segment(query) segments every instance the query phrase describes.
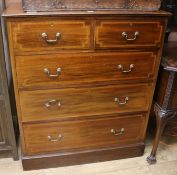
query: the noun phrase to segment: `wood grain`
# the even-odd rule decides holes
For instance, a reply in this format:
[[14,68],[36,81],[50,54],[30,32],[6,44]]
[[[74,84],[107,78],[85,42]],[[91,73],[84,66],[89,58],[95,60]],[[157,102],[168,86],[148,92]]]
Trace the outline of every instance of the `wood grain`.
[[164,101],[165,96],[168,83],[169,76],[169,72],[168,71],[164,71],[163,68],[164,67],[160,67],[158,80],[157,83],[155,94],[155,100],[159,102],[158,103],[162,106]]
[[[132,82],[145,81],[152,80],[154,77],[157,58],[156,56],[156,52],[117,52],[113,53],[95,53],[73,54],[59,54],[51,55],[29,56],[16,56],[16,63],[18,86],[20,90],[22,90],[31,89],[29,90],[39,89],[58,88],[79,87],[104,83],[105,84],[110,84],[112,80],[112,82],[125,82],[129,83]],[[44,71],[45,67],[49,70],[51,74],[57,74],[57,68],[61,68],[61,73],[58,77],[50,78]],[[127,73],[123,73],[121,69],[117,66],[121,64],[124,68],[124,70],[130,70],[130,65],[133,63],[134,67],[131,72]]]
[[[95,42],[97,50],[98,49],[115,48],[115,49],[122,48],[120,49],[135,48],[160,47],[160,44],[162,40],[163,29],[162,25],[164,24],[159,21],[154,20],[149,20],[143,21],[145,20],[140,20],[136,21],[131,19],[132,20],[126,20],[121,21],[112,20],[106,21],[97,20],[96,29],[96,37]],[[134,36],[135,32],[139,32],[139,35],[136,37],[138,38],[133,41],[127,41],[122,35],[123,32],[126,32],[128,34],[128,38],[130,39],[134,38]]]
[[[151,101],[151,94],[152,94],[151,90],[152,86],[144,84],[140,85],[122,86],[111,86],[111,85],[104,87],[83,88],[58,90],[48,90],[28,91],[20,92],[20,100],[22,115],[22,122],[32,121],[36,121],[57,119],[89,116],[110,114],[117,113],[123,113],[128,112],[130,113],[140,111],[148,111],[150,106],[149,105]],[[51,105],[51,107],[46,108],[45,104],[51,100],[55,100],[58,102]],[[115,102],[115,98],[119,98],[120,102],[124,103],[127,96],[129,99],[125,105],[119,105],[118,102]],[[57,106],[59,102],[62,106]]]
[[123,145],[118,147],[101,149],[102,150],[97,149],[90,151],[81,151],[70,153],[62,153],[50,154],[31,156],[23,156],[22,159],[23,166],[24,170],[28,170],[46,168],[54,168],[60,166],[68,166],[81,164],[98,162],[103,161],[118,160],[116,159],[128,158],[136,156],[142,156],[144,151],[145,146],[142,142],[137,144],[131,145]]
[[171,108],[176,109],[177,109],[177,92],[175,92],[174,91],[173,96],[171,100]]
[[[63,49],[89,49],[90,47],[90,35],[91,29],[90,22],[86,20],[60,20],[54,19],[49,21],[47,20],[21,20],[14,22],[10,24],[12,28],[12,35],[14,43],[14,50],[16,54],[21,54],[24,52],[37,52],[41,54],[41,52],[46,51],[50,52],[51,51],[57,51]],[[48,34],[48,39],[53,40],[57,39],[56,38],[56,33],[60,32],[61,36],[57,43],[52,44],[46,43],[44,39],[42,37],[42,33],[44,33]],[[33,30],[28,30],[31,29]]]
[[[145,117],[146,116],[140,115],[126,116],[121,118],[119,117],[114,117],[100,118],[88,120],[75,121],[47,123],[45,124],[31,124],[23,125],[24,130],[25,142],[26,150],[25,155],[32,155],[44,153],[76,151],[81,150],[89,150],[99,148],[99,149],[108,147],[112,147],[119,146],[125,144],[131,144],[143,141],[142,134],[142,130],[144,125]],[[126,131],[121,135],[115,136],[112,132],[111,134],[111,129],[115,129],[118,133],[123,127]],[[48,135],[55,139],[61,134],[62,136],[61,140],[57,141],[52,141],[54,142],[48,140]]]
[[[34,156],[23,156],[23,162],[24,168],[28,169],[40,167],[53,167],[57,165],[70,165],[74,164],[107,160],[118,158],[141,155],[144,147],[144,140],[146,132],[150,107],[152,100],[162,50],[165,28],[169,14],[163,12],[127,11],[96,11],[92,12],[78,11],[68,11],[33,13],[24,13],[19,7],[15,8],[14,7],[7,10],[3,16],[6,16],[9,35],[9,40],[11,52],[11,59],[18,111],[23,153]],[[104,142],[106,138],[98,137],[98,133],[109,125],[119,126],[124,123],[127,127],[127,138],[121,143],[116,146],[111,140]],[[45,142],[47,131],[51,131],[51,135],[55,140],[58,126],[63,128],[66,133],[71,139],[75,138],[77,144],[75,145],[68,141],[60,149],[59,146],[47,146],[42,148],[39,138]],[[64,39],[61,44],[49,46],[44,40],[41,40],[41,32],[49,32],[49,39],[55,39],[55,35],[58,29],[62,29]],[[139,30],[140,34],[136,41],[130,43],[123,40],[119,35],[127,31],[128,37],[132,38],[136,28]],[[61,67],[62,72],[58,79],[50,79],[44,72],[44,67],[48,69],[51,74],[55,74],[58,67]],[[120,72],[117,64],[123,64],[124,68],[128,70],[130,63],[135,65],[131,72],[125,75]],[[85,128],[90,134],[84,134],[88,141],[88,148],[84,136],[81,140],[79,132]],[[129,99],[125,105],[119,105],[115,98],[119,98],[122,103],[128,95]],[[91,144],[91,138],[92,130],[97,137],[94,141],[97,146]],[[137,133],[141,135],[141,139],[136,140],[133,133]],[[144,115],[143,124],[137,119]],[[34,135],[35,141],[33,145],[31,134]],[[29,145],[26,140],[26,133],[29,140]],[[40,137],[36,135],[42,130]],[[70,135],[76,133],[76,138]],[[134,123],[133,115],[137,120]],[[100,126],[98,129],[91,126]],[[26,149],[26,142],[29,149]],[[137,132],[138,127],[141,131]],[[33,146],[32,150],[29,146]]]

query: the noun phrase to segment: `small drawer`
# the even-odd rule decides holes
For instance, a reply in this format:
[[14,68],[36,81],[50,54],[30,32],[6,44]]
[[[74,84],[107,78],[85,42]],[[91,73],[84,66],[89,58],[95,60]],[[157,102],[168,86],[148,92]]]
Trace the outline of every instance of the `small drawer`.
[[111,20],[107,21],[102,21],[98,20],[96,26],[96,34],[95,45],[97,49],[116,48],[126,49],[129,48],[139,48],[156,47],[160,47],[161,42],[164,29],[163,26],[160,21],[149,21],[142,19],[144,20],[131,21],[133,20],[123,21],[119,20],[119,21],[114,20],[116,21]]
[[111,147],[115,147],[120,145],[137,143],[143,141],[144,130],[146,118],[144,115],[138,114],[140,115],[132,115],[121,117],[110,117],[76,121],[58,122],[35,124],[24,124],[23,127],[25,142],[25,150],[24,154],[27,155],[39,154],[57,152],[67,152],[71,151],[73,152],[78,150],[80,151],[84,150],[84,151],[93,149]]
[[89,116],[110,114],[119,113],[130,113],[135,112],[148,111],[151,103],[152,93],[152,85],[142,84],[144,85],[118,86],[108,86],[89,88],[71,89],[71,88],[60,90],[48,90],[28,91],[24,91],[20,92],[20,102],[23,122],[34,121],[38,121],[58,119],[69,118],[84,117]]
[[90,47],[90,34],[91,26],[90,21],[78,20],[63,20],[53,19],[53,18],[49,20],[47,19],[43,19],[37,20],[39,19],[28,20],[28,19],[9,22],[10,28],[9,32],[10,32],[12,37],[14,49],[14,52],[18,55],[22,54],[24,52],[32,52],[41,54],[41,53],[45,52],[47,53],[61,50],[66,49],[75,49],[89,49]]
[[128,82],[132,81],[134,83],[140,81],[147,81],[154,78],[157,59],[156,53],[152,52],[124,52],[120,53],[98,53],[90,54],[92,53],[82,54],[63,54],[51,55],[29,56],[16,56],[16,65],[18,85],[19,89],[43,89],[54,88],[75,87],[79,87],[89,85],[94,83],[94,85],[99,84],[105,84],[111,81],[117,84],[118,83],[124,81]]

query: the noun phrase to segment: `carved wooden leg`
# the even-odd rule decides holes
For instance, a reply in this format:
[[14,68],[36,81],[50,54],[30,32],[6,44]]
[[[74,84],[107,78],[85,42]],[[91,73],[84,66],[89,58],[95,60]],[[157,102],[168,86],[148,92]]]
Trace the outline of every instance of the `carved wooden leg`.
[[147,162],[150,164],[155,164],[156,162],[156,153],[158,146],[160,138],[166,125],[168,120],[174,117],[175,117],[176,114],[175,114],[171,112],[167,112],[161,109],[159,106],[155,105],[154,108],[155,113],[156,117],[157,127],[155,138],[153,145],[153,146],[150,156],[147,157]]

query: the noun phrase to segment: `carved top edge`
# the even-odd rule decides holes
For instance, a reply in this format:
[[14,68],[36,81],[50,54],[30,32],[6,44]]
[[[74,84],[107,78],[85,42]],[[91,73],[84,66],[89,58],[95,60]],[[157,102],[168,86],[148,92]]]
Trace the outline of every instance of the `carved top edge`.
[[61,10],[65,9],[69,10],[80,9],[122,9],[130,10],[128,9],[143,10],[148,10],[154,11],[159,9],[161,5],[161,0],[105,0],[79,0],[22,0],[23,4],[23,9],[26,11],[46,11]]
[[21,17],[40,16],[66,16],[74,16],[72,15],[79,16],[97,16],[95,15],[102,16],[114,15],[123,16],[151,16],[159,16],[159,17],[163,16],[167,17],[171,16],[171,13],[163,11],[150,11],[132,10],[110,10],[96,10],[92,11],[82,10],[72,10],[74,11],[69,10],[65,10],[48,12],[24,12],[21,3],[11,3],[3,13],[2,16],[5,17]]

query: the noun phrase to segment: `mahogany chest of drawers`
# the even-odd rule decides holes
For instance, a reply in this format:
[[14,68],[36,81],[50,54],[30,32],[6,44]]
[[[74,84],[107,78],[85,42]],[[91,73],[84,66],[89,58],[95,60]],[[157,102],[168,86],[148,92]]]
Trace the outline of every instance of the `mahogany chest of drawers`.
[[117,11],[84,11],[44,13],[25,13],[20,10],[13,11],[9,9],[5,13],[9,38],[10,55],[12,67],[21,136],[23,166],[25,170],[78,164],[138,156],[142,155],[144,151],[144,142],[151,104],[160,61],[165,29],[169,13],[161,12]]

